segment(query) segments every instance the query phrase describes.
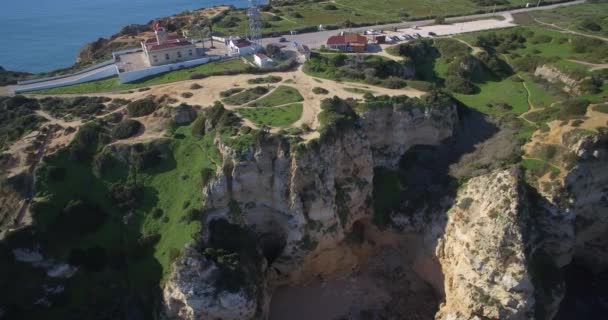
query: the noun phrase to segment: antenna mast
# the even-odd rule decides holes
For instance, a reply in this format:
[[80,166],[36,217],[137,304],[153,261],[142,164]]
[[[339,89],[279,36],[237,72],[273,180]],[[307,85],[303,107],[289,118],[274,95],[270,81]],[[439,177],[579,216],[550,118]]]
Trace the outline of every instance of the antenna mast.
[[249,17],[249,40],[253,45],[256,51],[260,48],[261,32],[261,16],[258,7],[257,0],[249,0],[248,19]]

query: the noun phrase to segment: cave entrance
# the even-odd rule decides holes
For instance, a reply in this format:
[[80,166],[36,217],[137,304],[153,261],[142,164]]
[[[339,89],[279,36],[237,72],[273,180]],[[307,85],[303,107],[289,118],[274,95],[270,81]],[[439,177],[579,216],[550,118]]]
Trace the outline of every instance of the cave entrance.
[[268,263],[269,266],[281,255],[286,245],[286,241],[285,236],[274,233],[263,233],[258,236],[258,240],[257,242],[262,251],[262,253]]

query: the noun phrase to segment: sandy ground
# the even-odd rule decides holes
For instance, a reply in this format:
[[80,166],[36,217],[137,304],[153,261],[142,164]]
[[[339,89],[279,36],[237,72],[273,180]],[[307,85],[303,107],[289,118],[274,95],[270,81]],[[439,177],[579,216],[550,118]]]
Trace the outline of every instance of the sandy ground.
[[[431,319],[439,306],[437,296],[432,287],[419,277],[414,265],[424,266],[424,262],[418,262],[423,246],[421,237],[384,234],[382,239],[375,237],[383,233],[377,233],[373,240],[376,245],[365,244],[361,247],[369,246],[369,257],[349,273],[335,275],[328,277],[318,276],[315,280],[300,286],[280,286],[274,293],[270,306],[270,320],[302,320],[315,319],[322,320],[345,319],[374,319],[382,317],[408,314],[410,319]],[[440,276],[441,287],[443,280]]]
[[[108,93],[90,94],[86,96],[104,96],[112,98],[120,98],[134,100],[144,98],[151,95],[158,96],[166,95],[177,100],[176,106],[183,102],[191,105],[210,106],[216,101],[221,100],[220,93],[231,88],[251,88],[259,85],[248,84],[247,80],[271,75],[283,77],[283,82],[276,84],[271,84],[270,86],[286,85],[298,89],[304,98],[303,105],[303,114],[300,120],[290,127],[299,127],[303,122],[314,128],[318,127],[317,115],[320,111],[320,101],[328,97],[337,96],[344,98],[352,97],[360,98],[364,95],[346,91],[345,88],[357,88],[371,91],[376,94],[397,95],[407,95],[411,97],[420,97],[425,93],[412,88],[396,89],[390,89],[358,83],[340,82],[330,80],[313,78],[305,74],[301,69],[290,72],[278,72],[265,75],[251,75],[247,74],[228,76],[216,76],[200,80],[191,80],[156,86],[151,87],[148,91],[128,93]],[[322,87],[330,92],[326,95],[315,95],[311,89],[315,87]],[[189,87],[196,82],[204,88],[194,90]],[[184,98],[180,95],[185,92],[190,92],[194,95],[190,98]],[[233,109],[239,106],[225,106],[229,109]],[[253,124],[246,121],[246,124],[256,128]],[[72,95],[55,95],[61,97]],[[275,132],[282,128],[274,128]]]

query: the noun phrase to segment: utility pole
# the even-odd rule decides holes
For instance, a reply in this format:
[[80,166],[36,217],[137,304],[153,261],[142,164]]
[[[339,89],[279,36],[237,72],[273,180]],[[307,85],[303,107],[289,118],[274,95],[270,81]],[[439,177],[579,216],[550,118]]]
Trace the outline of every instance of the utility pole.
[[539,0],[536,7],[539,7],[542,0]]

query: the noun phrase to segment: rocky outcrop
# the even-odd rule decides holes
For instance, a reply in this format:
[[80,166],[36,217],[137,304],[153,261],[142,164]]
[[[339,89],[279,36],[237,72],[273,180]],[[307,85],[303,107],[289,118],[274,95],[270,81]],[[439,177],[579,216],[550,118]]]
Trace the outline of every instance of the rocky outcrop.
[[183,258],[178,260],[174,265],[174,273],[171,281],[166,284],[164,291],[165,311],[168,318],[175,318],[193,320],[201,319],[216,320],[229,320],[252,319],[256,313],[256,301],[250,297],[243,289],[235,292],[220,291],[216,288],[215,281],[220,275],[219,268],[215,263],[204,256],[193,247],[187,247],[183,254]]
[[584,139],[574,146],[573,150],[578,157],[577,164],[565,179],[565,186],[571,197],[572,209],[576,216],[575,221],[576,242],[574,248],[574,255],[592,269],[600,270],[608,267],[608,218],[608,133]]
[[[450,136],[458,121],[455,104],[437,109],[418,110],[393,107],[375,108],[364,113],[351,128],[323,135],[320,141],[315,140],[305,144],[293,145],[283,137],[266,137],[244,152],[234,150],[218,137],[217,144],[223,156],[223,165],[216,178],[205,189],[206,226],[211,221],[223,219],[255,231],[258,236],[272,235],[276,238],[283,239],[280,254],[267,262],[272,264],[261,286],[272,286],[284,283],[298,283],[323,274],[330,274],[340,268],[342,263],[350,263],[349,257],[320,266],[310,258],[333,250],[350,232],[355,221],[372,217],[373,170],[375,166],[395,166],[404,151],[416,144],[437,144]],[[210,298],[193,292],[190,281],[209,282],[208,273],[199,272],[200,277],[185,281],[192,268],[184,267],[185,261],[194,261],[200,258],[186,254],[177,264],[165,289],[165,302],[170,315],[187,320],[201,305],[190,303]],[[265,314],[268,298],[254,297],[253,303]],[[206,301],[212,305],[220,305],[216,294],[214,302]],[[222,317],[219,313],[208,318]],[[175,312],[175,306],[184,311]]]
[[538,66],[535,70],[534,75],[542,78],[552,83],[561,83],[564,85],[563,90],[566,92],[576,94],[581,94],[581,89],[579,88],[580,80],[575,79],[568,75],[564,73],[555,67],[550,65],[544,64],[546,65]]
[[448,219],[444,233],[436,249],[436,254],[441,264],[445,279],[445,301],[437,315],[436,319],[477,319],[481,318],[502,319],[528,319],[533,317],[535,304],[534,291],[525,253],[530,244],[527,229],[531,221],[526,208],[526,195],[517,171],[500,171],[488,175],[471,179],[463,190],[458,193],[456,204],[448,213]]

